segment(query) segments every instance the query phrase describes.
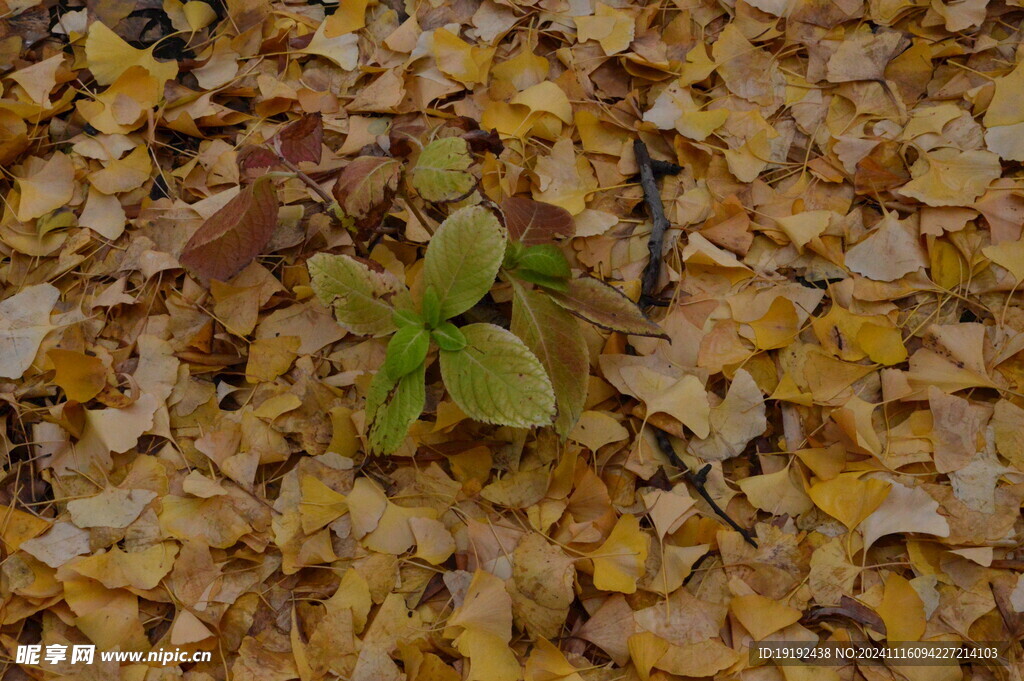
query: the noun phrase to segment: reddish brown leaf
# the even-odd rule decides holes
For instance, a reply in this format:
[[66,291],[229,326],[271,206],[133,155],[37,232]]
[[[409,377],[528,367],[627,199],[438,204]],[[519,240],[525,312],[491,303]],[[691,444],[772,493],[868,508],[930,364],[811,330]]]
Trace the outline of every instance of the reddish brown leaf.
[[207,220],[187,243],[179,259],[182,265],[202,277],[226,281],[255,259],[268,244],[277,225],[278,201],[275,189],[270,179],[263,176],[247,187]]
[[412,154],[414,150],[421,148],[421,144],[416,144],[413,140],[421,142],[430,129],[419,119],[396,119],[389,131],[389,153],[395,157],[406,158]]
[[303,162],[319,163],[322,156],[323,126],[321,114],[311,114],[302,117],[282,129],[268,141],[269,147],[253,145],[247,145],[239,149],[238,164],[245,177],[252,178],[260,175],[264,170],[281,164],[282,157],[292,164]]
[[241,148],[238,153],[238,165],[245,178],[254,179],[268,170],[272,167],[279,164],[280,160],[277,154],[273,151],[264,147],[252,145],[246,145]]
[[304,162],[319,163],[322,155],[323,127],[322,116],[318,113],[306,115],[282,129],[272,140],[273,146],[278,149],[282,157],[294,164]]
[[345,214],[355,220],[355,226],[362,230],[370,230],[376,228],[386,215],[392,204],[401,174],[401,162],[391,157],[362,156],[349,163],[339,176],[333,188],[332,192]]
[[519,197],[511,197],[504,200],[501,206],[511,238],[519,241],[526,245],[549,243],[558,237],[571,237],[575,232],[575,225],[571,214],[563,208],[547,203]]
[[647,318],[635,303],[617,289],[595,278],[585,277],[568,281],[568,292],[548,291],[551,298],[561,306],[583,319],[600,327],[632,335],[656,337],[670,339],[659,326]]
[[486,130],[475,130],[463,134],[462,137],[469,145],[471,150],[476,153],[490,152],[496,156],[501,154],[504,149],[504,146],[496,130],[484,131]]

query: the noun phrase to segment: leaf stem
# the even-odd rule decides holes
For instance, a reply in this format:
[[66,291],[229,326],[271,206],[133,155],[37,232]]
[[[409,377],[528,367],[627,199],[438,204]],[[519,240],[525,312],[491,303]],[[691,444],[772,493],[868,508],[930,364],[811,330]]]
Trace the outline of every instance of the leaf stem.
[[290,170],[297,178],[301,180],[313,191],[321,198],[323,202],[329,205],[335,203],[334,199],[326,192],[310,177],[302,171],[293,163],[279,154],[278,158],[281,164]]

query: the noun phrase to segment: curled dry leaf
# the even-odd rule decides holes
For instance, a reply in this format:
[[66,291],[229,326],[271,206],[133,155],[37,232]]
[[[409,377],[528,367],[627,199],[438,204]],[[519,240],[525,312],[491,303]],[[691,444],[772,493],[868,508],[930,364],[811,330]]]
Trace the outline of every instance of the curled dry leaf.
[[564,292],[552,292],[551,297],[560,305],[575,315],[599,327],[632,335],[662,338],[669,338],[659,326],[647,318],[635,303],[614,287],[591,276],[568,281],[568,290]]
[[345,215],[353,219],[355,225],[363,234],[378,227],[389,211],[398,188],[402,165],[400,161],[389,157],[363,156],[355,159],[346,166],[336,181],[332,189],[332,193]]

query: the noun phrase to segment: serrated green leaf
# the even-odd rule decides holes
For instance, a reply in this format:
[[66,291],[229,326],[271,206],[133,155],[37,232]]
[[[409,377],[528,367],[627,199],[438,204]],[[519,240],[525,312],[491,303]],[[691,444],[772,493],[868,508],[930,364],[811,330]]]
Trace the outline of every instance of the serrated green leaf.
[[571,432],[583,411],[587,393],[589,370],[589,353],[582,331],[576,318],[551,300],[545,293],[529,289],[513,280],[513,299],[511,332],[522,339],[543,365],[553,385],[557,408],[555,427],[558,433],[564,437]]
[[628,334],[669,339],[660,327],[645,316],[636,304],[617,289],[597,279],[590,277],[568,280],[568,290],[564,292],[551,292],[551,299],[572,313],[600,327]]
[[422,328],[424,325],[424,321],[422,317],[412,310],[404,310],[394,310],[392,318],[394,323],[399,329],[405,327],[413,326]]
[[502,266],[508,270],[512,270],[516,268],[522,255],[525,251],[525,247],[520,242],[512,241],[507,244],[503,260]]
[[542,286],[553,291],[564,293],[568,292],[569,288],[568,279],[565,278],[553,277],[537,273],[530,270],[520,269],[514,270],[514,275],[522,280]]
[[510,332],[492,324],[477,323],[461,328],[467,342],[465,348],[454,352],[441,350],[440,364],[443,381],[450,395],[467,415],[478,421],[520,427],[544,426],[550,424],[555,414],[555,401],[551,382],[539,360],[520,339]]
[[565,279],[571,275],[569,263],[559,248],[551,244],[540,244],[526,248],[519,259],[518,265],[520,269],[528,270],[548,277]]
[[445,202],[458,200],[471,193],[476,184],[476,179],[468,170],[472,162],[467,142],[460,137],[448,137],[433,141],[423,149],[412,172],[412,185],[423,199],[433,202]]
[[425,404],[425,363],[421,363],[418,367],[398,380],[392,379],[385,370],[378,371],[370,385],[366,400],[367,435],[371,452],[381,454],[395,453],[402,444],[410,426],[422,412]]
[[440,302],[436,288],[429,284],[424,291],[421,307],[423,317],[428,328],[436,328],[442,320]]
[[318,297],[326,305],[333,306],[337,322],[350,332],[357,335],[381,336],[395,331],[396,325],[393,319],[395,307],[408,308],[408,292],[402,284],[389,273],[371,270],[367,265],[349,256],[320,253],[310,258],[307,264],[310,272],[312,286]]
[[406,326],[401,328],[393,335],[388,344],[385,359],[384,368],[392,379],[397,379],[411,372],[425,360],[429,347],[430,333],[421,327],[411,326]]
[[433,286],[440,302],[440,319],[448,319],[468,310],[488,292],[493,283],[503,258],[506,241],[504,231],[497,219],[491,212],[480,206],[469,206],[456,211],[443,222],[431,239],[425,256],[423,279],[425,286]]
[[445,321],[431,332],[431,337],[441,350],[452,351],[457,351],[463,349],[467,343],[465,336],[452,322]]

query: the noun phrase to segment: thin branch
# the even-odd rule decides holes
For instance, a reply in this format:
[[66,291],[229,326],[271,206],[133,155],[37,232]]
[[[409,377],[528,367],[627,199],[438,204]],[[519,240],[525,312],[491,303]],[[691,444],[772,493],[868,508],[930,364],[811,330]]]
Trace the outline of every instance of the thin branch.
[[724,511],[710,495],[706,488],[707,476],[712,467],[711,464],[707,464],[696,473],[692,472],[679,457],[672,446],[667,433],[662,430],[652,426],[659,448],[672,462],[675,466],[681,470],[685,479],[695,488],[697,492],[718,516],[724,520],[728,525],[741,534],[745,541],[757,549],[758,544],[747,529],[741,526]]
[[[658,174],[676,174],[682,169],[674,164],[661,163],[657,165],[651,158],[645,143],[638,138],[634,143],[634,150],[638,166],[646,204],[653,223],[653,227],[648,244],[650,259],[643,273],[642,298],[648,301],[652,301],[659,278],[665,234],[670,225],[665,213],[657,183]],[[696,473],[692,472],[676,454],[666,432],[652,425],[659,447],[666,456],[682,471],[685,478],[714,511],[719,516],[731,527],[742,535],[745,541],[756,548],[757,544],[749,532],[734,520],[712,499],[706,488],[707,474],[712,469],[709,463]]]
[[279,161],[283,165],[290,171],[295,174],[297,178],[301,180],[313,191],[321,198],[323,202],[329,206],[335,203],[335,199],[329,194],[323,190],[321,186],[304,172],[300,170],[298,166],[287,159],[282,155],[278,154]]
[[648,300],[653,298],[661,274],[661,262],[665,236],[670,225],[665,213],[657,183],[657,175],[652,158],[645,143],[638,138],[634,143],[634,151],[640,174],[640,179],[647,208],[653,224],[648,246],[649,254],[649,261],[642,274],[642,297]]

